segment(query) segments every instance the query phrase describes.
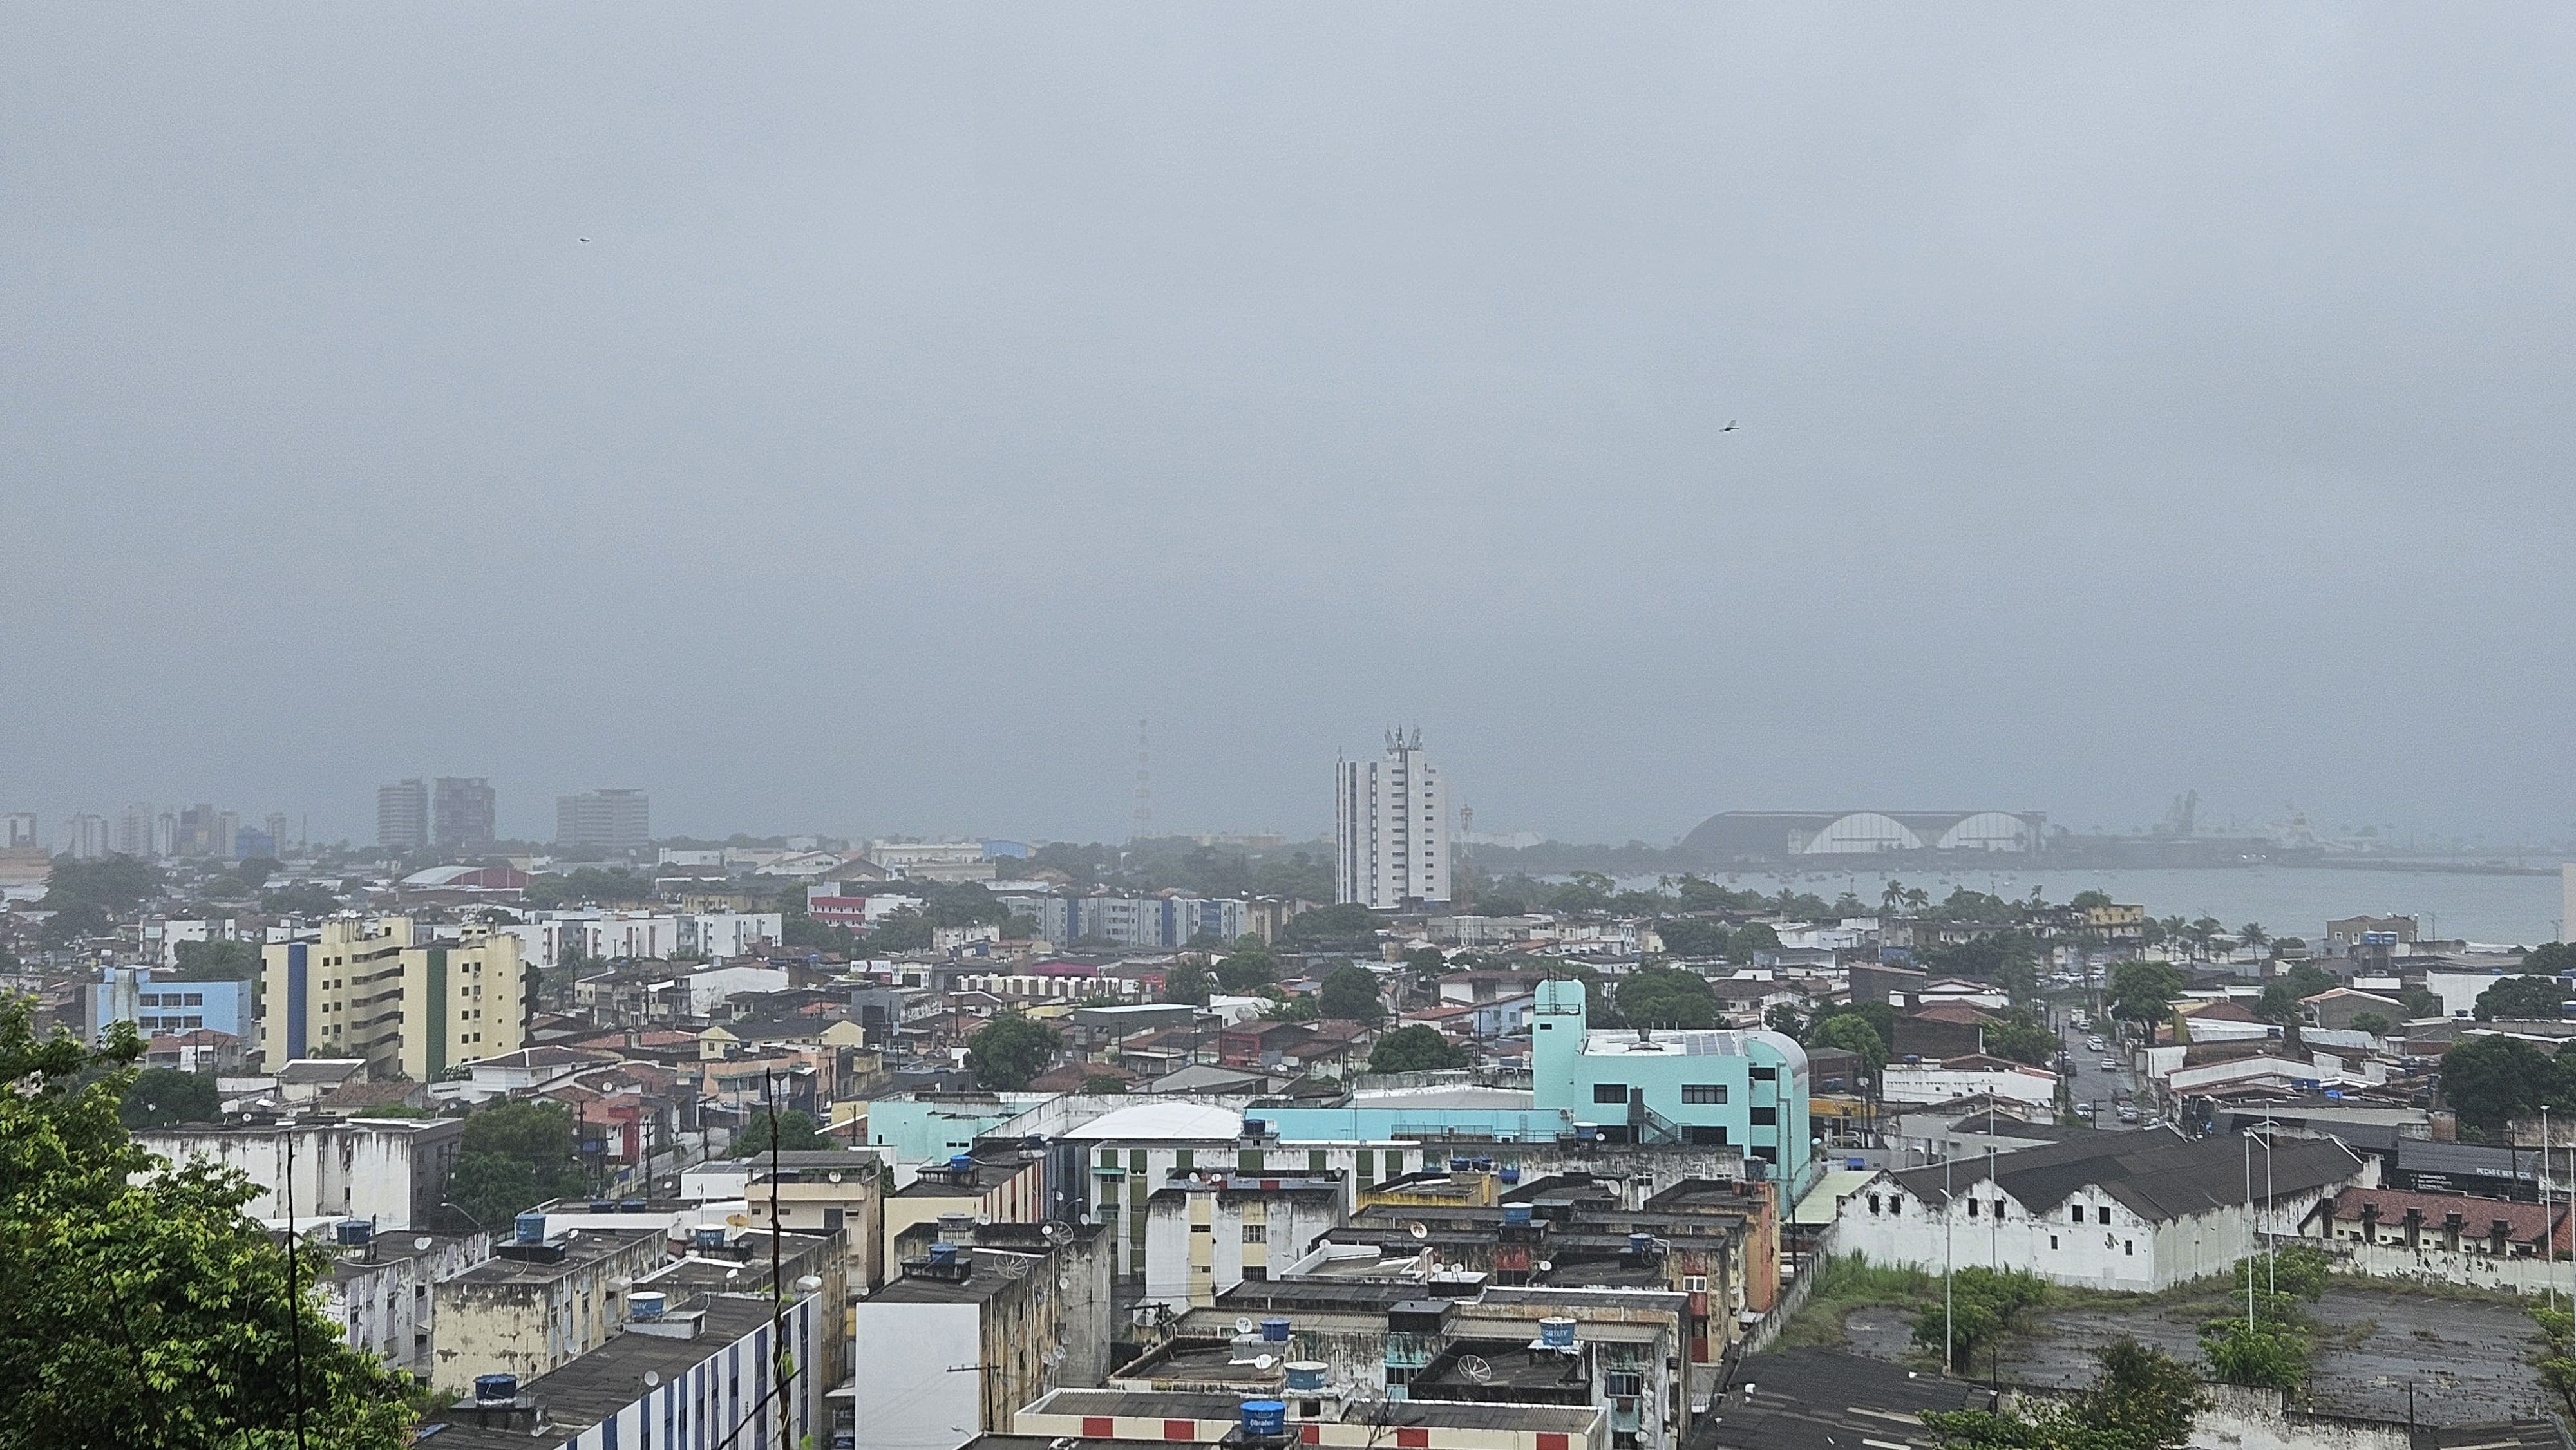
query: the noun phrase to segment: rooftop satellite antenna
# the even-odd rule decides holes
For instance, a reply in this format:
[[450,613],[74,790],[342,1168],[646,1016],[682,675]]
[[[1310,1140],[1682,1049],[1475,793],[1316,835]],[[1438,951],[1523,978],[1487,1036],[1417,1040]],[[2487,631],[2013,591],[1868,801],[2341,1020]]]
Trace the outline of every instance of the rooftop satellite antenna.
[[647,1389],[658,1387],[662,1378],[656,1370],[646,1370],[643,1375],[643,1383]]
[[1494,1371],[1489,1362],[1480,1356],[1470,1354],[1462,1357],[1458,1362],[1459,1371],[1470,1381],[1480,1385],[1489,1382]]
[[1241,1316],[1235,1322],[1235,1328],[1238,1334],[1248,1334],[1254,1331],[1256,1327],[1255,1320],[1248,1316]]
[[435,1242],[434,1238],[426,1235],[415,1237],[413,1243],[416,1251],[425,1251],[433,1247]]
[[1263,1353],[1256,1356],[1253,1362],[1255,1369],[1265,1371],[1272,1367],[1276,1362],[1273,1356]]
[[1407,1231],[1411,1237],[1418,1241],[1427,1241],[1429,1234],[1429,1230],[1426,1224],[1418,1220],[1410,1222],[1407,1226]]

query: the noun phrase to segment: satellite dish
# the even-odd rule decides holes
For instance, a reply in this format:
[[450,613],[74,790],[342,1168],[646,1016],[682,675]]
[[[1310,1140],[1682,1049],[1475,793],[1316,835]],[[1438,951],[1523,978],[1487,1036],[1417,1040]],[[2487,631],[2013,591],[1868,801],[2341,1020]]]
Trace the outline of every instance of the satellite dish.
[[1255,1321],[1249,1316],[1238,1317],[1235,1323],[1235,1328],[1238,1334],[1247,1334],[1253,1332],[1256,1327]]
[[657,1371],[647,1370],[643,1376],[643,1382],[647,1389],[658,1387],[661,1378]]
[[1492,1378],[1493,1370],[1489,1362],[1482,1357],[1470,1354],[1462,1357],[1458,1362],[1459,1371],[1474,1384],[1484,1384]]
[[1274,1357],[1265,1353],[1256,1356],[1253,1362],[1256,1369],[1265,1371],[1272,1367],[1275,1362]]
[[423,1235],[415,1238],[413,1245],[416,1251],[426,1251],[434,1246],[435,1240],[431,1236]]
[[841,1171],[835,1170],[828,1175],[828,1181],[834,1184],[841,1184],[844,1180],[844,1176]]
[[1554,1266],[1552,1260],[1538,1260],[1534,1266],[1539,1272],[1544,1273],[1552,1272]]
[[729,1268],[725,1274],[725,1280],[730,1281],[737,1279],[741,1272],[739,1268]]
[[1412,1221],[1407,1226],[1407,1231],[1416,1241],[1425,1241],[1429,1236],[1429,1230],[1426,1224],[1419,1221]]
[[1070,1235],[1071,1231],[1069,1225],[1056,1221],[1048,1221],[1042,1230],[1044,1237],[1052,1244],[1062,1244]]

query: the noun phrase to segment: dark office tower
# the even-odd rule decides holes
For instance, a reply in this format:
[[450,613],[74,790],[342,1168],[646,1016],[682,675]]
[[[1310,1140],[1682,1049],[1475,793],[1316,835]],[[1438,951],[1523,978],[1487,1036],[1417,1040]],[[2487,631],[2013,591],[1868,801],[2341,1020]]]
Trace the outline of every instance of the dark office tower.
[[448,851],[474,851],[488,848],[495,839],[495,793],[485,778],[441,778],[434,782],[433,819],[436,846]]
[[378,823],[377,836],[379,846],[391,850],[405,851],[418,849],[428,844],[429,802],[424,783],[416,778],[379,787],[377,806]]

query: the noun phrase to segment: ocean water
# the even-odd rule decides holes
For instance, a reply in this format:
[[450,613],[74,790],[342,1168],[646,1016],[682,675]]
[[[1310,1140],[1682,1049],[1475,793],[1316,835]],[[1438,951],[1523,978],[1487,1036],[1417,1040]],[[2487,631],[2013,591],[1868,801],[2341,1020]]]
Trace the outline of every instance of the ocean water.
[[[2026,864],[1986,870],[1863,869],[1720,873],[1713,878],[1740,889],[1776,892],[1784,886],[1832,899],[1846,889],[1874,907],[1891,878],[1940,898],[1959,886],[2018,899],[2038,886],[2052,902],[2063,902],[2082,890],[2102,890],[2118,902],[2144,905],[2153,916],[2213,916],[2231,929],[2257,922],[2273,935],[2321,940],[2326,921],[2356,915],[2416,915],[2426,938],[2462,938],[2482,944],[2527,945],[2562,939],[2559,875],[2514,875],[2435,871],[2265,866],[2212,869],[2034,869]],[[1635,878],[1621,884],[1649,888],[1654,878]]]

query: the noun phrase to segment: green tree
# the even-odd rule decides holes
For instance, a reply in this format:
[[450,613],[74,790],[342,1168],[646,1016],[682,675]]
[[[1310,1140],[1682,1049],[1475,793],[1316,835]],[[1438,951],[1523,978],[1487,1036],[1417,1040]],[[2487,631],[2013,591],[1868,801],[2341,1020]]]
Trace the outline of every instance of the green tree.
[[2450,1049],[2442,1060],[2440,1082],[2442,1095],[2462,1123],[2484,1130],[2500,1129],[2510,1119],[2536,1109],[2553,1078],[2553,1061],[2530,1043],[2506,1036],[2489,1036],[2466,1041]]
[[249,981],[258,975],[261,963],[258,950],[247,942],[222,940],[218,941],[190,941],[178,943],[174,953],[177,970],[183,978],[202,980],[224,980]]
[[2024,1010],[2016,1009],[2002,1020],[1984,1029],[1985,1049],[1993,1055],[2029,1065],[2047,1066],[2060,1046],[2056,1034]]
[[498,1230],[517,1214],[550,1199],[585,1194],[589,1186],[581,1167],[571,1112],[564,1104],[532,1099],[492,1103],[467,1117],[457,1160],[450,1175],[448,1198],[482,1226]]
[[49,871],[45,896],[38,902],[41,910],[62,911],[78,905],[94,906],[109,916],[128,914],[159,890],[163,878],[160,869],[129,855],[112,855],[95,861],[58,857]]
[[2108,984],[2112,1015],[2129,1020],[2145,1022],[2161,1021],[2167,1014],[2173,1001],[2180,996],[2186,984],[2183,974],[2169,964],[2149,961],[2120,963],[2112,970]]
[[2046,1283],[2028,1272],[1974,1267],[1958,1270],[1951,1277],[1947,1303],[1929,1302],[1917,1312],[1912,1334],[1914,1344],[1928,1351],[1939,1351],[1947,1343],[1954,1371],[1972,1362],[1976,1347],[2009,1328],[2016,1314],[2045,1298]]
[[495,1153],[460,1153],[449,1174],[445,1191],[447,1201],[473,1225],[504,1235],[514,1216],[556,1196],[546,1191],[526,1161]]
[[2525,974],[2556,976],[2576,974],[2576,946],[2563,942],[2554,942],[2535,947],[2524,954],[2522,969]]
[[1215,964],[1214,977],[1218,987],[1231,994],[1250,994],[1275,980],[1277,973],[1277,958],[1269,946],[1256,937],[1248,935],[1238,941],[1231,952]]
[[1290,919],[1278,932],[1283,943],[1303,948],[1330,950],[1374,950],[1378,921],[1366,907],[1354,902],[1305,911]]
[[2178,1450],[2188,1443],[2197,1413],[2206,1408],[2210,1399],[2191,1370],[2157,1350],[2123,1338],[2093,1352],[2102,1369],[2093,1387],[2066,1402],[2028,1401],[1997,1411],[1926,1412],[1922,1417],[1939,1450]]
[[154,1067],[136,1074],[121,1096],[119,1119],[127,1128],[162,1128],[184,1123],[214,1123],[221,1119],[221,1100],[214,1077]]
[[1774,929],[1765,923],[1753,922],[1735,928],[1730,934],[1724,948],[1725,953],[1730,960],[1739,964],[1752,962],[1755,952],[1775,952],[1781,949],[1781,943]]
[[1795,1007],[1784,1003],[1772,1006],[1764,1013],[1764,1028],[1803,1041],[1806,1029],[1802,1022],[1801,1015]]
[[2529,1311],[2541,1328],[2544,1347],[2535,1362],[2542,1384],[2559,1399],[2564,1416],[2576,1418],[2576,1314],[2547,1305],[2533,1305]]
[[605,869],[584,866],[568,873],[535,875],[523,892],[523,902],[531,908],[550,909],[576,903],[609,904],[649,903],[659,899],[650,872],[631,872],[623,868]]
[[736,1133],[727,1150],[727,1158],[742,1159],[766,1154],[771,1150],[773,1137],[780,1152],[828,1150],[839,1146],[819,1131],[811,1116],[799,1110],[790,1109],[775,1113],[764,1109],[754,1113]]
[[861,939],[853,943],[853,950],[871,955],[886,955],[929,950],[933,941],[932,922],[918,910],[899,910],[885,917]]
[[340,910],[343,904],[339,896],[330,888],[318,883],[301,882],[262,892],[260,902],[262,913],[273,916],[314,917],[328,916]]
[[1719,1013],[1707,979],[1694,972],[1676,968],[1645,967],[1628,975],[1619,984],[1616,995],[1620,1015],[1627,1023],[1682,1029],[1708,1028],[1716,1024]]
[[189,1450],[286,1450],[303,1438],[308,1446],[396,1450],[409,1444],[414,1419],[400,1382],[369,1355],[350,1349],[320,1309],[314,1286],[328,1269],[328,1252],[309,1244],[298,1251],[290,1293],[289,1257],[244,1210],[259,1193],[242,1174],[198,1161],[173,1167],[136,1147],[119,1119],[139,1043],[129,1028],[95,1051],[64,1034],[39,1042],[24,999],[0,999],[0,1080],[16,1085],[0,1098],[0,1308],[0,1442],[42,1450],[145,1444]]
[[1858,1015],[1843,1014],[1826,1018],[1814,1025],[1809,1040],[1811,1046],[1840,1048],[1854,1053],[1862,1058],[1873,1078],[1884,1068],[1889,1054],[1888,1045],[1866,1019]]
[[1365,968],[1351,965],[1338,968],[1325,978],[1319,993],[1318,1008],[1321,1018],[1375,1024],[1383,1018],[1384,1013],[1375,976]]
[[2558,1020],[2563,1014],[2563,1005],[2567,995],[2564,985],[2555,977],[2523,975],[2499,979],[2479,995],[2472,1008],[2475,1020]]
[[2304,1327],[2288,1320],[2258,1320],[2251,1324],[2239,1317],[2210,1320],[2200,1330],[2201,1349],[2211,1378],[2223,1383],[2293,1391],[2306,1382],[2311,1345]]
[[2302,961],[2292,966],[2281,979],[2294,998],[2305,999],[2333,989],[2339,984],[2329,973],[2312,963]]
[[1085,1076],[1081,1089],[1085,1095],[1126,1095],[1130,1091],[1127,1080],[1113,1073],[1094,1073]]
[[1193,961],[1185,960],[1166,970],[1160,999],[1166,1003],[1205,1007],[1210,995],[1210,979],[1207,970]]
[[984,1088],[1000,1091],[1024,1090],[1029,1081],[1045,1070],[1058,1045],[1058,1034],[1052,1029],[1023,1016],[1014,1014],[1001,1017],[969,1037],[966,1064]]
[[1368,1064],[1369,1072],[1384,1074],[1442,1070],[1466,1066],[1470,1055],[1462,1048],[1451,1043],[1432,1027],[1418,1023],[1397,1028],[1378,1039],[1371,1052]]
[[2362,1011],[2354,1014],[2350,1021],[2351,1029],[2377,1036],[2383,1036],[2393,1032],[2395,1025],[2387,1015],[2372,1011]]
[[1727,955],[1731,934],[1722,922],[1706,918],[1684,917],[1658,922],[1656,929],[1668,954],[1687,958],[1714,958]]

